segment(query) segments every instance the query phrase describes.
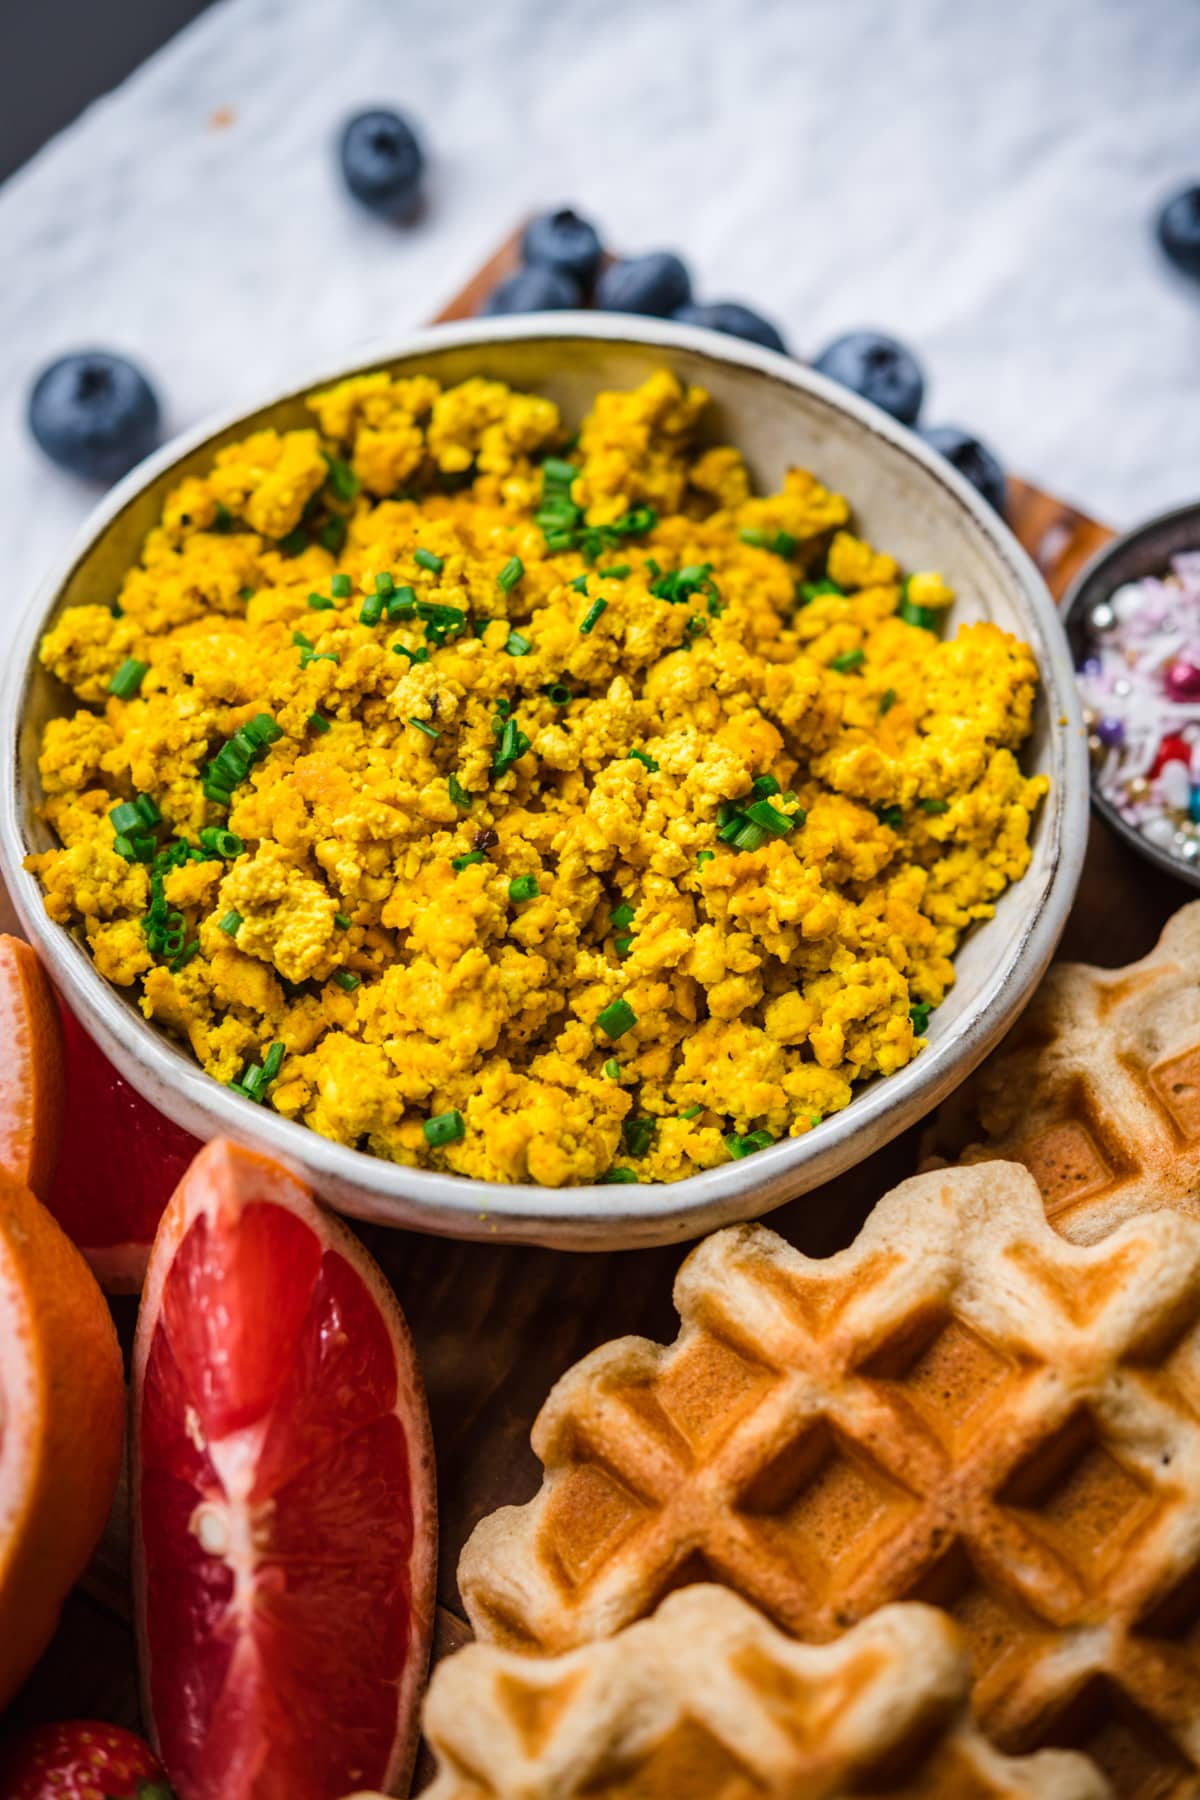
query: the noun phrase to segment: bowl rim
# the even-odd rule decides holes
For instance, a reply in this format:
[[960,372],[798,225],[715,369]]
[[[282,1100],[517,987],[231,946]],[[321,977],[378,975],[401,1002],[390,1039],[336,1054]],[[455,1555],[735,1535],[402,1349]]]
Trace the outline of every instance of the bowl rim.
[[[1062,933],[1081,874],[1087,834],[1087,753],[1073,665],[1053,600],[1031,559],[993,509],[944,459],[880,409],[784,354],[701,327],[637,315],[562,312],[468,319],[374,340],[203,421],[168,441],[121,480],[99,503],[37,585],[17,625],[0,693],[0,865],[22,925],[84,1025],[121,1073],[171,1119],[202,1138],[223,1135],[270,1153],[310,1181],[338,1210],[376,1222],[448,1236],[600,1249],[680,1241],[732,1220],[754,1217],[843,1172],[927,1113],[980,1062],[1030,999]],[[176,464],[265,411],[362,372],[432,353],[525,339],[614,341],[665,352],[683,351],[810,394],[916,464],[970,519],[1021,594],[1040,629],[1047,660],[1038,673],[1051,708],[1052,834],[1042,905],[1001,951],[968,1012],[944,1041],[933,1040],[904,1070],[870,1084],[808,1134],[673,1183],[599,1184],[558,1188],[488,1182],[394,1163],[334,1142],[224,1088],[121,998],[71,932],[47,918],[37,878],[25,871],[19,740],[26,693],[35,673],[37,645],[48,618],[82,559],[135,498]]]
[[[1061,621],[1069,643],[1074,650],[1072,633],[1084,630],[1083,614],[1087,608],[1111,597],[1124,582],[1142,578],[1130,576],[1115,580],[1109,576],[1110,565],[1130,550],[1151,543],[1177,526],[1191,524],[1195,526],[1196,549],[1200,551],[1200,500],[1175,506],[1153,515],[1107,541],[1083,565],[1071,581],[1060,608]],[[1200,867],[1188,864],[1146,838],[1137,828],[1128,823],[1097,787],[1090,765],[1088,772],[1090,802],[1098,817],[1131,849],[1161,871],[1196,890],[1200,890]]]

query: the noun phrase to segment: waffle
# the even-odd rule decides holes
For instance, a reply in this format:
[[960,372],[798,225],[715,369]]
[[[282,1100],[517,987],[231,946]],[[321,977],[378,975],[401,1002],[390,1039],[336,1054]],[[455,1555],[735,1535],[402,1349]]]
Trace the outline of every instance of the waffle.
[[601,1642],[541,1663],[491,1646],[472,1645],[440,1666],[426,1702],[425,1730],[439,1761],[439,1774],[425,1800],[684,1800],[823,1800],[867,1792],[879,1796],[920,1795],[925,1799],[1104,1800],[1112,1790],[1086,1758],[1053,1750],[1014,1760],[997,1754],[969,1721],[969,1668],[957,1633],[941,1612],[915,1605],[885,1608],[831,1645],[815,1648],[794,1643],[726,1589],[696,1585],[667,1599],[653,1618]]
[[1154,950],[1140,962],[1112,970],[1067,962],[1053,966],[1017,1028],[939,1112],[930,1142],[948,1160],[971,1161],[997,1157],[1024,1163],[1038,1179],[1052,1224],[1073,1242],[1095,1242],[1129,1216],[1148,1209],[1170,1206],[1200,1217],[1200,900],[1184,907],[1170,920]]
[[500,1511],[478,1525],[460,1560],[459,1583],[477,1636],[527,1654],[557,1654],[649,1615],[670,1589],[709,1579],[733,1588],[800,1640],[827,1642],[884,1604],[913,1598],[943,1605],[959,1623],[970,1647],[978,1719],[998,1747],[1016,1754],[1056,1743],[1088,1752],[1125,1796],[1200,1792],[1200,1222],[1166,1210],[1131,1221],[1099,1246],[1072,1246],[1048,1226],[1035,1182],[1021,1166],[996,1162],[916,1176],[883,1198],[851,1248],[823,1261],[809,1260],[763,1227],[741,1226],[710,1236],[685,1262],[674,1289],[683,1329],[670,1347],[631,1337],[601,1347],[560,1379],[535,1424],[532,1443],[547,1472],[530,1504]]

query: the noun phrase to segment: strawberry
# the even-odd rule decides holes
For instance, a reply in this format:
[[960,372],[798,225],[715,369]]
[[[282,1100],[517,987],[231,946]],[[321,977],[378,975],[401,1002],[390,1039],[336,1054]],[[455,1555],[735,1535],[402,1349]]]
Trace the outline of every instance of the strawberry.
[[0,1762],[0,1800],[172,1800],[172,1792],[161,1764],[141,1738],[119,1727],[91,1720],[41,1725],[24,1736]]

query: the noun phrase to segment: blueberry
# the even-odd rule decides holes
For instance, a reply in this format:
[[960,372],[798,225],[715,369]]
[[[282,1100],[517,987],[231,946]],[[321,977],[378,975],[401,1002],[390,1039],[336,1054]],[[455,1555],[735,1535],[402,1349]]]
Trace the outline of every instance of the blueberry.
[[690,302],[677,308],[671,316],[680,322],[701,326],[753,342],[787,354],[787,345],[776,327],[753,310],[737,302],[727,301],[705,304]]
[[814,368],[880,407],[901,422],[910,425],[917,420],[924,394],[924,377],[917,360],[908,349],[892,337],[877,331],[858,331],[841,336],[829,344],[813,362]]
[[107,483],[115,482],[153,449],[159,440],[160,409],[156,394],[142,371],[126,359],[106,351],[92,350],[63,356],[41,371],[31,391],[28,408],[29,427],[36,442],[52,461],[86,479]]
[[398,222],[409,221],[419,205],[419,189],[425,163],[422,147],[411,125],[399,113],[383,108],[366,111],[351,118],[343,128],[339,147],[340,165],[348,189],[369,210]]
[[599,268],[603,253],[601,239],[593,226],[570,208],[563,208],[534,218],[523,234],[521,252],[525,264],[553,268],[571,276],[585,289],[590,289]]
[[1178,193],[1163,206],[1157,218],[1157,234],[1161,245],[1167,256],[1179,269],[1192,276],[1200,276],[1200,186],[1192,186]]
[[993,453],[977,438],[957,426],[936,426],[922,429],[919,435],[933,449],[940,453],[967,481],[971,483],[1003,518],[1005,512],[1006,480],[1003,468]]
[[520,270],[501,281],[491,292],[480,310],[486,315],[523,313],[539,311],[572,309],[582,305],[582,296],[578,283],[562,270],[543,266],[530,266]]
[[669,252],[656,252],[615,262],[602,271],[596,286],[595,303],[602,310],[667,317],[692,299],[691,281],[687,268],[678,256]]

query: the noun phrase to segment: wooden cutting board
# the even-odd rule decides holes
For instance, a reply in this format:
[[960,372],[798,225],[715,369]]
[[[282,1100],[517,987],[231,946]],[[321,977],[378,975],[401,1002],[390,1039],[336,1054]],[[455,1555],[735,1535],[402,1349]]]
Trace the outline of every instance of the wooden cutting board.
[[[500,1505],[526,1500],[537,1487],[540,1469],[527,1443],[532,1420],[553,1382],[571,1363],[603,1341],[631,1332],[667,1339],[675,1334],[670,1285],[683,1253],[674,1248],[589,1256],[509,1246],[457,1243],[364,1227],[361,1234],[387,1271],[410,1321],[426,1378],[438,1458],[442,1536],[436,1659],[468,1638],[454,1579],[459,1550],[478,1518]],[[139,1715],[129,1604],[123,1506],[119,1507],[85,1584],[71,1597],[54,1644],[9,1712],[12,1723],[59,1717],[98,1717],[137,1727]],[[1150,947],[1166,918],[1189,896],[1185,887],[1151,868],[1095,823],[1081,889],[1059,954],[1111,965],[1139,957]],[[848,1243],[878,1196],[916,1168],[916,1133],[913,1129],[836,1180],[771,1215],[770,1224],[809,1254],[828,1254]],[[1008,522],[1059,598],[1078,569],[1112,534],[1103,524],[1031,484],[1013,478],[1009,483]],[[518,264],[518,235],[511,236],[439,316],[439,321],[472,317],[496,281]],[[133,1323],[134,1302],[120,1301],[115,1306],[126,1341]]]

